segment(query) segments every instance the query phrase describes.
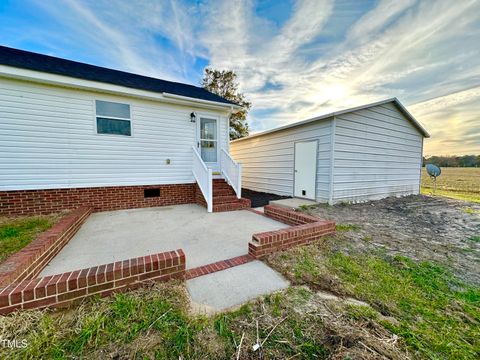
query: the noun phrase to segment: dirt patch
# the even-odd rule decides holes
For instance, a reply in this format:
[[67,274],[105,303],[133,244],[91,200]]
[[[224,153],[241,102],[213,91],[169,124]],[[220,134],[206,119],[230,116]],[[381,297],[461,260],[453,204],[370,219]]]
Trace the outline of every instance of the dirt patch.
[[324,219],[335,220],[339,225],[352,224],[359,225],[349,230],[349,226],[344,226],[345,230],[336,245],[338,249],[346,252],[357,251],[368,251],[382,249],[389,254],[406,256],[418,260],[429,260],[439,262],[452,268],[456,275],[465,281],[476,285],[480,284],[480,275],[478,271],[480,260],[480,204],[471,203],[445,198],[420,195],[397,198],[391,198],[359,204],[310,207],[306,212]]

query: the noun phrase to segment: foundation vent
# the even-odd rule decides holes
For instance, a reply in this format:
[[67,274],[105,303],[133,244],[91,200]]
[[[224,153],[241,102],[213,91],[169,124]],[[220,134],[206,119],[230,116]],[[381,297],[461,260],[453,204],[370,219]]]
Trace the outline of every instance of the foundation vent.
[[147,198],[160,197],[160,189],[158,188],[150,188],[148,189],[144,189],[144,198]]

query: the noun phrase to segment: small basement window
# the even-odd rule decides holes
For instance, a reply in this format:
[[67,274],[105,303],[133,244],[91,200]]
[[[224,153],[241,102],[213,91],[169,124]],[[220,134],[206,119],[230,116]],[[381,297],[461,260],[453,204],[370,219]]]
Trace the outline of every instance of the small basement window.
[[97,100],[95,101],[96,109],[96,126],[97,134],[109,134],[116,135],[131,136],[131,126],[130,105],[126,104]]

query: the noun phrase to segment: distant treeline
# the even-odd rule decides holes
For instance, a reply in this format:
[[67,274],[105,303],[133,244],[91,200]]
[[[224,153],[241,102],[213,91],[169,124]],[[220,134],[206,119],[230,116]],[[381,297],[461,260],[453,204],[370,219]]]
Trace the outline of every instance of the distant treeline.
[[463,156],[435,156],[423,157],[423,167],[426,164],[431,163],[441,167],[480,167],[480,155],[465,155]]

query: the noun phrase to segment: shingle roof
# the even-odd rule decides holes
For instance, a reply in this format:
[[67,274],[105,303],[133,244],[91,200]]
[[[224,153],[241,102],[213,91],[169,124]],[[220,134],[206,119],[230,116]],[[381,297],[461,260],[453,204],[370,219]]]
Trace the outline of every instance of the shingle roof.
[[64,59],[27,51],[1,46],[0,47],[0,65],[4,65],[19,68],[66,76],[105,83],[123,86],[131,88],[161,93],[168,93],[193,98],[223,103],[237,105],[236,104],[204,89],[200,87],[182,83],[168,81],[121,71],[88,64]]

